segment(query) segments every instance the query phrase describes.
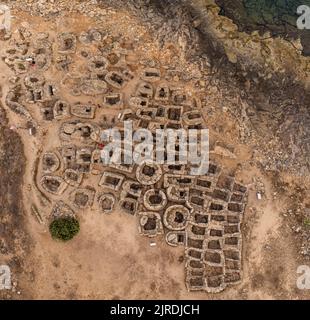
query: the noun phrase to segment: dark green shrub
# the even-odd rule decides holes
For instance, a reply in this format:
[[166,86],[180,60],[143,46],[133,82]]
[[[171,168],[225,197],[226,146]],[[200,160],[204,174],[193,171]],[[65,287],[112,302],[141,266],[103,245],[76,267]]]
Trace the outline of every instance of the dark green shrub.
[[50,224],[49,229],[51,234],[53,238],[62,240],[63,241],[67,241],[72,239],[79,231],[80,227],[79,228],[79,223],[77,219],[70,217],[64,217],[62,218],[58,218],[56,219]]

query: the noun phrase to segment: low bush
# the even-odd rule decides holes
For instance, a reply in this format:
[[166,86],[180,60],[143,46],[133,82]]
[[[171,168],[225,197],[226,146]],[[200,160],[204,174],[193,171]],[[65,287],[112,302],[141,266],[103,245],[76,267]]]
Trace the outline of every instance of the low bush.
[[51,234],[54,239],[58,239],[63,241],[67,241],[72,239],[79,231],[80,229],[79,225],[79,221],[77,219],[70,217],[64,217],[62,218],[58,218],[53,221],[50,225],[49,229]]

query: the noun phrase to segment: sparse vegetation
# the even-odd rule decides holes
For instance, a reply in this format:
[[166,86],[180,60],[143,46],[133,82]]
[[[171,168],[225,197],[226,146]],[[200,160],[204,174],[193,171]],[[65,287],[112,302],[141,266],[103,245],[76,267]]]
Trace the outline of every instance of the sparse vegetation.
[[306,218],[305,220],[304,218],[304,226],[309,227],[310,227],[310,218]]
[[51,234],[54,239],[58,239],[63,241],[67,241],[72,239],[79,231],[80,227],[79,228],[79,223],[77,219],[70,217],[65,217],[63,218],[59,218],[54,220],[50,225],[49,229]]

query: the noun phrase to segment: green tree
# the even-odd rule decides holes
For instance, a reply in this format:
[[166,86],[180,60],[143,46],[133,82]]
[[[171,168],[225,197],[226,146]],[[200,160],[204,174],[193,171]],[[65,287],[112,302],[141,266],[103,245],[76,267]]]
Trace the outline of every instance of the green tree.
[[63,218],[58,218],[51,222],[49,229],[51,234],[54,239],[58,239],[63,241],[67,241],[72,239],[79,231],[80,229],[79,222],[77,219],[70,217],[61,217]]

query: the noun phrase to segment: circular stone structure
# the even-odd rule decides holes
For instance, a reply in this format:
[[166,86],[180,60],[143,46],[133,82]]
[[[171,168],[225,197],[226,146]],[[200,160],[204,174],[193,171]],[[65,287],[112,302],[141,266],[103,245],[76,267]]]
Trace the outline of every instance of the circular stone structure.
[[115,203],[115,199],[114,195],[110,194],[102,194],[99,198],[98,200],[99,204],[100,211],[104,213],[110,214],[113,211]]
[[150,237],[154,237],[157,235],[162,233],[162,226],[161,217],[158,213],[154,212],[140,212],[139,215],[139,229],[141,234]]
[[143,185],[152,185],[159,181],[162,175],[162,171],[161,166],[151,161],[143,161],[138,167],[136,171],[136,177],[139,182]]
[[149,210],[154,211],[158,211],[164,209],[167,204],[167,197],[163,190],[151,189],[145,192],[143,200],[144,204],[144,206]]
[[71,123],[65,123],[62,125],[62,129],[64,133],[70,135],[74,133],[75,129],[75,125]]
[[168,207],[165,212],[163,218],[163,222],[166,227],[171,230],[184,230],[187,225],[189,216],[190,214],[189,210],[185,207],[181,205],[175,205]]
[[97,55],[92,57],[91,57],[88,63],[88,67],[89,71],[96,73],[100,73],[105,72],[107,67],[109,63],[107,59],[106,58],[102,56]]
[[81,184],[83,176],[82,177],[82,173],[76,170],[72,169],[66,169],[63,177],[67,184],[74,187],[78,187]]
[[45,79],[43,75],[42,74],[34,73],[35,74],[27,75],[24,79],[24,83],[26,87],[31,88],[35,88],[43,86],[44,82],[45,84]]
[[46,172],[53,172],[57,171],[60,166],[60,161],[57,155],[53,152],[48,152],[43,155],[42,162],[43,171]]

